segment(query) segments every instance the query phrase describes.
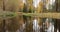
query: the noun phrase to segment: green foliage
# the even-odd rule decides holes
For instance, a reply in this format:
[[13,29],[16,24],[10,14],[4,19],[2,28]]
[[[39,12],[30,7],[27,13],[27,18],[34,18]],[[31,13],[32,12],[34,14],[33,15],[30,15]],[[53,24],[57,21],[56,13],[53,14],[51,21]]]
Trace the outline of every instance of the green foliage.
[[5,18],[12,18],[17,16],[18,15],[14,12],[5,11],[1,11],[0,13],[0,17]]

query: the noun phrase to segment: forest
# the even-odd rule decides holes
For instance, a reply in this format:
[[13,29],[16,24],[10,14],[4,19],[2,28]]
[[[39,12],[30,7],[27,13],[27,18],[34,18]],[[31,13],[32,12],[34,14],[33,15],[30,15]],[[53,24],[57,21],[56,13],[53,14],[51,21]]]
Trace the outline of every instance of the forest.
[[[60,31],[60,0],[0,0],[0,32],[57,32],[58,31],[59,32]],[[51,26],[51,29],[49,30],[50,27]],[[51,25],[50,24],[51,24]],[[49,26],[50,25],[50,26]]]

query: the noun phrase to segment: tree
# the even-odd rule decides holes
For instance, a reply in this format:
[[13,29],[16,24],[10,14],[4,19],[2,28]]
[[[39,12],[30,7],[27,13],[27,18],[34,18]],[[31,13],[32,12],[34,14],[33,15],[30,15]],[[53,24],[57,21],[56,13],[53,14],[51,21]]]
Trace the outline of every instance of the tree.
[[[21,25],[20,21],[21,23],[20,18],[17,14],[17,16],[12,18],[8,18],[8,20],[6,17],[5,21],[6,25],[5,23],[6,27],[6,29],[10,32],[16,32],[20,27],[20,23]],[[4,0],[5,10],[5,11],[18,12],[20,8],[20,0]]]
[[15,11],[13,12],[19,11],[20,6],[19,8],[20,2],[20,0],[9,0],[5,1],[5,10],[8,11]]

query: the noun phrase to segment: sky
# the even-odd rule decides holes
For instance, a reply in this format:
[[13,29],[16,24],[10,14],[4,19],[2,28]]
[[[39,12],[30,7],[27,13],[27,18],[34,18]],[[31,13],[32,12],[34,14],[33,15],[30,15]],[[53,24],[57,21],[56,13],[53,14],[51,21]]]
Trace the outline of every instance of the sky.
[[[43,0],[33,0],[33,5],[36,9],[37,7],[37,6],[39,3],[40,2]],[[48,4],[45,5],[53,5],[55,1],[56,0],[49,0]],[[23,3],[27,3],[25,2],[27,1],[23,0]],[[47,7],[46,6],[46,8],[47,8]]]
[[[39,3],[40,2],[44,0],[33,0],[33,4],[35,8],[36,8]],[[49,0],[48,4],[45,5],[53,5],[55,2],[55,0]],[[47,8],[47,7],[46,6],[46,8]]]
[[23,3],[26,3],[26,0],[23,0]]
[[38,7],[37,6],[41,0],[33,0],[33,3],[34,7]]

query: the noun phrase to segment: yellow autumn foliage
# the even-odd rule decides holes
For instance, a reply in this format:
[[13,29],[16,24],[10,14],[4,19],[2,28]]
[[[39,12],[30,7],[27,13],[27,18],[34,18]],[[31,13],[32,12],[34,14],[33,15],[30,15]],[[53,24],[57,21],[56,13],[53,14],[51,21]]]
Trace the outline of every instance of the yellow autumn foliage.
[[43,10],[43,2],[40,2],[38,5],[36,12],[37,13],[41,13]]

